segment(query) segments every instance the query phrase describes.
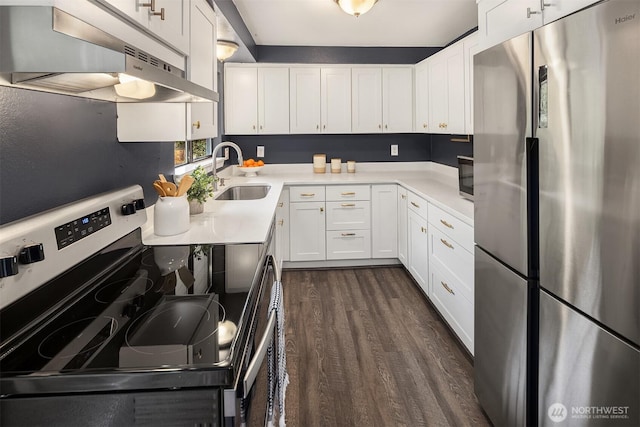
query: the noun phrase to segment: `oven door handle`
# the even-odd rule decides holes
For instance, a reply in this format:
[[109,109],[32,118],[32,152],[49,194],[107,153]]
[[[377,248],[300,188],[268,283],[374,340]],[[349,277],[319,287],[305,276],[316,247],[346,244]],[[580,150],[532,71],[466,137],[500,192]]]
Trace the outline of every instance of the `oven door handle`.
[[272,265],[274,274],[274,278],[276,282],[281,282],[281,276],[280,267],[277,261],[274,256],[270,254],[271,255],[268,255],[269,259],[268,262]]
[[269,317],[266,329],[260,341],[253,358],[249,364],[243,380],[243,398],[247,398],[256,379],[259,370],[262,365],[262,363],[267,352],[268,347],[273,339],[276,321],[276,312],[274,309]]

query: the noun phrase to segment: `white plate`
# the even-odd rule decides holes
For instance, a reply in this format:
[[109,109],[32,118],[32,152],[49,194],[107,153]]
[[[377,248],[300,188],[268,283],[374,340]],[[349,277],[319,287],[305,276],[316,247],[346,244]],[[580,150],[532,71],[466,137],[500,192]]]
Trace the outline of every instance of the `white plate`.
[[247,167],[243,167],[237,166],[240,171],[244,172],[247,177],[257,176],[257,172],[258,172],[265,166]]

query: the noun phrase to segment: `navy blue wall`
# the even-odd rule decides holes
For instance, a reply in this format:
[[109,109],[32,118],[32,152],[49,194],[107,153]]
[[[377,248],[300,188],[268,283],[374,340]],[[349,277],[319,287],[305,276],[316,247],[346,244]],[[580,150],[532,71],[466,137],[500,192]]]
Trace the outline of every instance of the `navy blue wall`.
[[116,136],[116,104],[108,102],[0,86],[0,224],[9,222],[99,193],[135,184],[143,185],[148,204],[154,203],[156,198],[152,185],[158,173],[173,175],[173,144],[163,143],[119,143]]

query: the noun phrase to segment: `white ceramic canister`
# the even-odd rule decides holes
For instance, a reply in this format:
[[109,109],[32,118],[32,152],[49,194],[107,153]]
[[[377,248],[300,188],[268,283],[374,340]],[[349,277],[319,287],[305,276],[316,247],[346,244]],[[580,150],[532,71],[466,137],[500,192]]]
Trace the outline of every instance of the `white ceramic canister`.
[[168,236],[180,234],[188,231],[190,225],[189,212],[189,205],[186,194],[178,197],[165,197],[159,196],[154,208],[154,234],[161,236]]

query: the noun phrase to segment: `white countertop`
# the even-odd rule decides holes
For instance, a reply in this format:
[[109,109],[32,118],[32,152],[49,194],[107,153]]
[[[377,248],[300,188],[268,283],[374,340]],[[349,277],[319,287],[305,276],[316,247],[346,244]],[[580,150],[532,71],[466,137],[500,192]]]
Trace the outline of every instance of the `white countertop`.
[[312,164],[266,165],[259,173],[258,177],[245,177],[233,167],[229,167],[218,174],[225,179],[226,185],[214,194],[214,198],[225,189],[232,186],[258,184],[270,185],[271,189],[265,198],[256,200],[232,201],[221,201],[209,199],[202,214],[190,216],[190,228],[187,232],[173,236],[158,236],[153,233],[153,206],[147,208],[147,223],[142,227],[144,244],[150,245],[226,244],[249,243],[261,243],[265,241],[274,217],[280,195],[285,185],[373,184],[397,183],[447,211],[469,225],[473,226],[473,203],[459,195],[458,188],[457,168],[442,165],[430,162],[384,162],[382,163],[357,163],[356,173],[346,173],[344,163],[342,173],[315,174],[312,170]]

